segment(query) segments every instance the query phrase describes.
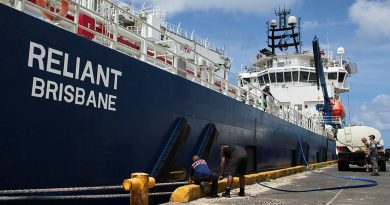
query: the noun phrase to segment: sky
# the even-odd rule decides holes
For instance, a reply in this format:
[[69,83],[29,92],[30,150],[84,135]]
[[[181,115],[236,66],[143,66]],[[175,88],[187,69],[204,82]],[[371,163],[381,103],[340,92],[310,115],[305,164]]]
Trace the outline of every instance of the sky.
[[[360,124],[377,128],[381,132],[386,148],[390,148],[390,82],[389,78],[390,70],[390,22],[390,0],[329,0],[325,1],[315,0],[198,0],[150,0],[146,3],[161,6],[167,10],[167,20],[176,25],[180,23],[182,27],[189,31],[195,31],[196,35],[204,37],[221,47],[225,47],[226,53],[232,60],[232,70],[236,73],[240,72],[241,65],[250,65],[251,61],[259,50],[266,47],[266,22],[276,18],[274,11],[279,8],[291,9],[293,15],[301,18],[303,50],[311,50],[311,41],[316,34],[319,38],[321,45],[328,47],[335,54],[338,47],[344,47],[346,57],[357,64],[358,72],[349,78],[350,93],[342,95],[343,104],[347,113],[346,121],[355,124]],[[132,0],[132,4],[139,7],[146,1],[142,0]]]

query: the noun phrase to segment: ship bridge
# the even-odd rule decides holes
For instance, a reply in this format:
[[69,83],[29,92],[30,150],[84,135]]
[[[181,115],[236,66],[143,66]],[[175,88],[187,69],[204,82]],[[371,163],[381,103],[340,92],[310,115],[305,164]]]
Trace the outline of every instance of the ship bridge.
[[[267,84],[271,84],[276,87],[284,87],[290,85],[300,85],[298,86],[312,85],[316,84],[314,61],[312,53],[306,53],[289,56],[287,55],[268,57],[253,60],[252,66],[246,68],[246,71],[240,75],[243,82],[255,84],[258,87],[262,87]],[[343,65],[338,62],[329,60],[328,56],[324,56],[325,68],[325,73],[327,84],[333,85],[337,90],[335,93],[349,92],[348,78],[351,73],[347,68],[350,64]]]
[[[267,23],[268,37],[268,46],[270,50],[266,48],[260,49],[253,60],[251,65],[246,67],[245,71],[239,75],[239,86],[246,88],[250,85],[262,89],[269,83],[271,92],[275,99],[279,101],[279,105],[281,109],[288,109],[292,108],[312,116],[319,116],[320,114],[317,110],[317,105],[324,103],[323,95],[322,91],[317,89],[317,78],[313,53],[307,50],[301,51],[300,18],[293,16],[289,16],[290,10],[285,10],[274,11],[280,20],[272,20]],[[342,93],[349,92],[348,78],[353,74],[357,72],[356,64],[352,62],[344,57],[345,52],[344,48],[338,47],[335,57],[330,50],[321,49],[320,53],[323,64],[326,84],[329,96],[335,99],[339,100]]]

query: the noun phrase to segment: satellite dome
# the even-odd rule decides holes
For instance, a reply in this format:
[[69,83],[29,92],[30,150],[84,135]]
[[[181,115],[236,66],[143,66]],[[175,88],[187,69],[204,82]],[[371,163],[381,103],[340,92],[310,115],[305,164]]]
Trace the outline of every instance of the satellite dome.
[[277,21],[275,20],[271,20],[270,26],[272,27],[276,27],[277,25]]
[[345,52],[344,48],[343,47],[339,47],[337,50],[337,54],[340,55],[344,54]]
[[289,25],[293,26],[297,24],[297,18],[294,16],[289,16],[288,19],[288,25]]

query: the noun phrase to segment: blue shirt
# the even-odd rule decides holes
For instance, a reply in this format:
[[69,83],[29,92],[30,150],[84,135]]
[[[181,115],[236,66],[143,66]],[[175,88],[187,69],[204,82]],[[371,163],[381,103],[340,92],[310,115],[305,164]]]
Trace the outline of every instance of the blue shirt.
[[196,161],[191,165],[190,176],[211,176],[212,174],[205,160],[201,159]]

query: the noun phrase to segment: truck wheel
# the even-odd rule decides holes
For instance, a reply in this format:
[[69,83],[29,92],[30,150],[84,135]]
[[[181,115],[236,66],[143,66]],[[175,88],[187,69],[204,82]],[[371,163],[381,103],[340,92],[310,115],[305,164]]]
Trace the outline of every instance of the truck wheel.
[[349,169],[349,162],[345,162],[344,169],[344,171],[348,171]]
[[379,161],[378,165],[379,163],[379,170],[382,171],[386,171],[386,162],[384,161]]
[[338,164],[338,171],[343,171],[343,165],[344,163],[339,161]]
[[344,161],[339,161],[338,164],[338,171],[347,171],[349,168],[349,163]]

